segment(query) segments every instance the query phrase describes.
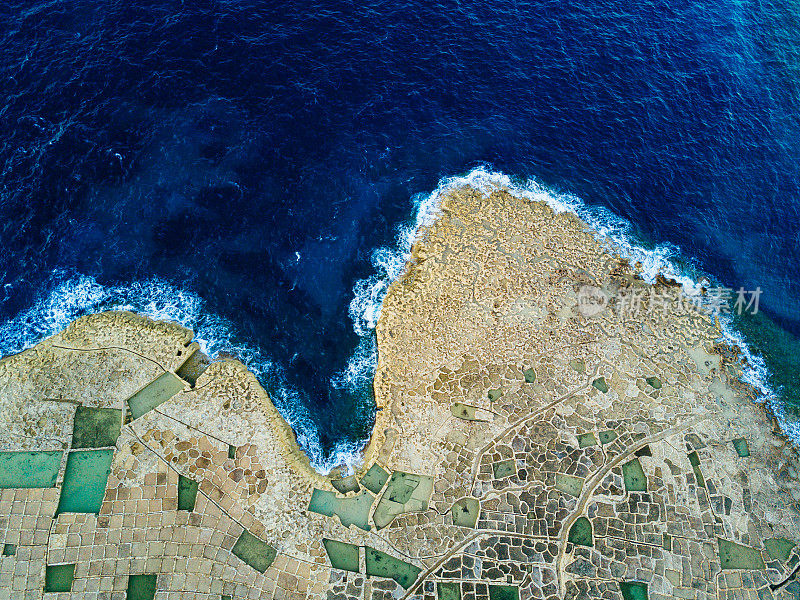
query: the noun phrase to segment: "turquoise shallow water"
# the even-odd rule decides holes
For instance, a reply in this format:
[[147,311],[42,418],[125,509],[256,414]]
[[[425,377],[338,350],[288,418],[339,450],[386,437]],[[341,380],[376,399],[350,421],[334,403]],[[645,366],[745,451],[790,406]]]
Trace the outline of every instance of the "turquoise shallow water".
[[87,513],[99,513],[104,496],[114,452],[113,448],[102,450],[79,450],[71,451],[68,456],[57,514],[66,512]]

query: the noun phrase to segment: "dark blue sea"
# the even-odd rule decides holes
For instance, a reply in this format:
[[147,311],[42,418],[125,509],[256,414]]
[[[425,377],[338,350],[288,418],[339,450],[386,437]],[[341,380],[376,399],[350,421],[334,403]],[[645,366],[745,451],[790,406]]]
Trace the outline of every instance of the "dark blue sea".
[[386,285],[401,269],[420,212],[430,205],[433,191],[458,177],[480,182],[502,181],[563,200],[598,225],[683,272],[702,274],[728,287],[762,290],[759,315],[733,324],[749,344],[756,375],[783,402],[800,401],[800,265],[800,4],[796,1],[485,1],[307,2],[74,0],[70,2],[3,0],[0,11],[0,355],[16,352],[55,332],[78,315],[108,308],[128,308],[191,325],[209,353],[237,354],[256,371],[319,469],[354,460],[375,418],[370,383],[375,363],[374,323]]

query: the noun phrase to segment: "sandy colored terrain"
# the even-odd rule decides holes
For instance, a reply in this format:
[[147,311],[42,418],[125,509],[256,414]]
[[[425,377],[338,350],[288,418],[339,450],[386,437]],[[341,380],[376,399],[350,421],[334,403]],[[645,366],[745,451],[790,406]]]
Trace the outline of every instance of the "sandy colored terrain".
[[[389,287],[377,330],[379,360],[374,386],[379,413],[361,468],[354,476],[332,480],[315,473],[254,375],[235,360],[200,362],[190,330],[123,312],[83,317],[37,347],[0,361],[0,504],[0,598],[125,598],[130,589],[157,598],[502,599],[510,598],[663,599],[786,599],[799,597],[800,489],[796,450],[773,432],[773,423],[738,379],[742,369],[736,352],[722,344],[715,320],[680,298],[680,289],[668,282],[646,285],[575,217],[498,191],[490,195],[465,187],[444,197],[438,219],[420,234],[407,272]],[[54,461],[52,486],[31,487],[33,467],[17,467],[22,451],[36,452],[30,461]],[[78,462],[89,455],[111,460],[107,472],[89,471]],[[71,582],[58,584],[55,565],[75,565]],[[100,479],[94,510],[91,477]]]

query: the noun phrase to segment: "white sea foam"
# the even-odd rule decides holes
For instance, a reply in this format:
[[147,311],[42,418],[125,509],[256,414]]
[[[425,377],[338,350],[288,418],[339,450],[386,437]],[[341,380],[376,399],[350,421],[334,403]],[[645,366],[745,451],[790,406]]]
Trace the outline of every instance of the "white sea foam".
[[[597,234],[633,263],[640,263],[644,279],[652,283],[660,273],[677,281],[689,290],[697,289],[699,273],[690,274],[677,263],[689,264],[674,245],[663,244],[647,249],[636,241],[630,223],[601,207],[589,207],[576,196],[554,192],[534,180],[519,182],[504,174],[478,167],[466,175],[444,179],[431,194],[418,194],[412,199],[415,207],[413,219],[398,228],[395,248],[381,247],[372,252],[371,259],[376,274],[356,282],[349,312],[355,331],[362,339],[344,369],[331,378],[331,387],[360,393],[370,386],[377,364],[377,351],[374,334],[383,301],[390,284],[404,272],[420,230],[436,218],[442,197],[455,188],[470,186],[487,194],[496,189],[508,189],[513,195],[547,203],[555,212],[572,212],[590,225]],[[227,320],[206,311],[204,301],[199,296],[156,278],[123,286],[103,286],[89,276],[66,277],[63,273],[54,273],[52,289],[29,309],[0,326],[0,356],[16,353],[63,329],[70,322],[81,315],[106,310],[132,310],[156,319],[175,321],[195,331],[195,339],[212,359],[222,351],[238,355],[261,381],[285,381],[284,371],[257,348],[236,342],[235,326]],[[296,433],[301,446],[309,455],[312,464],[320,473],[327,473],[340,464],[352,469],[360,463],[365,440],[340,442],[327,457],[323,455],[317,430],[298,391],[285,384],[271,390],[273,400]],[[788,419],[776,395],[770,387],[768,370],[762,358],[753,354],[728,320],[723,325],[724,339],[740,348],[746,361],[743,379],[759,390],[784,427],[784,431],[794,439],[800,439],[800,424]],[[370,407],[358,407],[367,413]]]
[[[649,283],[654,283],[659,274],[680,283],[688,294],[697,294],[702,286],[707,285],[712,278],[703,274],[683,255],[677,246],[670,244],[660,244],[648,249],[636,239],[631,223],[603,207],[588,205],[575,195],[556,193],[534,180],[516,182],[506,175],[480,168],[467,175],[468,180],[480,182],[476,187],[487,194],[496,189],[506,188],[516,196],[546,203],[557,213],[571,212],[590,225],[591,229],[614,250],[633,264],[639,263],[642,278]],[[773,408],[780,403],[777,395],[770,385],[769,371],[762,357],[752,352],[739,332],[734,329],[732,318],[721,319],[723,340],[739,348],[744,359],[742,379],[761,393],[759,400],[767,403]],[[792,439],[800,440],[800,425],[798,425],[798,435]]]
[[[390,284],[403,273],[410,257],[413,245],[421,229],[436,217],[442,197],[453,189],[469,186],[487,194],[504,188],[515,196],[547,204],[557,213],[570,212],[585,221],[600,239],[616,252],[634,264],[639,264],[642,278],[652,284],[660,274],[681,284],[687,293],[696,294],[701,286],[711,280],[696,268],[676,245],[662,244],[647,248],[636,237],[631,223],[601,206],[589,206],[577,196],[557,192],[532,179],[520,181],[485,167],[477,167],[464,176],[443,179],[432,194],[415,196],[415,218],[398,230],[396,247],[392,249],[383,247],[373,252],[372,262],[376,269],[376,274],[356,282],[350,313],[356,333],[365,337],[373,331],[380,316],[381,305]],[[744,358],[743,380],[756,388],[761,394],[760,400],[768,403],[786,426],[784,430],[796,440],[800,440],[800,423],[791,422],[786,418],[778,397],[769,384],[769,372],[763,358],[753,353],[728,319],[722,323],[723,339],[739,348]]]
[[[105,310],[134,310],[155,319],[175,321],[185,326],[195,328],[212,320],[204,317],[202,300],[197,296],[173,286],[157,278],[124,286],[103,286],[92,277],[81,275],[67,277],[59,271],[53,275],[54,286],[28,309],[0,326],[0,356],[17,352],[34,345],[42,339],[58,332],[78,316]],[[199,339],[210,352],[214,352],[213,346],[224,345],[224,341],[213,338]]]
[[489,195],[493,190],[506,189],[516,196],[548,204],[556,213],[571,212],[587,222],[597,234],[633,263],[641,263],[642,277],[649,282],[654,282],[659,273],[679,282],[687,288],[696,287],[696,282],[675,264],[681,253],[676,246],[664,243],[648,250],[633,240],[631,224],[602,207],[590,207],[574,195],[557,193],[534,180],[519,182],[504,174],[480,166],[466,175],[443,179],[432,193],[414,196],[415,217],[398,229],[395,248],[382,247],[374,250],[370,259],[377,273],[356,282],[349,312],[357,335],[364,336],[374,329],[380,316],[381,305],[390,284],[402,274],[410,258],[412,247],[421,229],[437,217],[441,200],[450,190],[468,186]]
[[366,335],[362,337],[344,369],[336,374],[331,379],[332,387],[353,392],[360,390],[371,385],[372,379],[377,362],[377,346],[374,340],[374,336]]
[[[556,213],[571,212],[586,222],[599,237],[608,243],[614,250],[633,264],[640,263],[642,279],[653,284],[659,274],[680,283],[688,294],[697,294],[700,288],[714,279],[702,273],[683,255],[677,246],[670,244],[660,244],[648,249],[636,239],[631,223],[603,207],[588,205],[575,195],[556,193],[534,180],[530,180],[520,183],[501,173],[491,172],[481,168],[467,176],[483,183],[479,188],[486,193],[499,188],[506,188],[515,195],[548,204]],[[732,318],[722,318],[721,322],[723,335],[721,339],[739,348],[744,359],[742,379],[761,393],[759,400],[768,403],[774,410],[780,403],[778,396],[769,383],[769,371],[762,357],[752,352],[739,332],[734,329]],[[800,441],[800,425],[796,425],[798,431],[792,438]]]

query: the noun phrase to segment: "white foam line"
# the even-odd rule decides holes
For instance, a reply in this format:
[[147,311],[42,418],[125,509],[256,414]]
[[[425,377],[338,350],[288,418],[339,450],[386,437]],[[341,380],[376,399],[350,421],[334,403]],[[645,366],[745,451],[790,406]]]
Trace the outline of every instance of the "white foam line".
[[[675,263],[682,256],[679,248],[671,244],[660,244],[651,249],[644,248],[634,239],[632,224],[603,207],[590,207],[577,196],[553,192],[535,180],[529,180],[522,184],[516,184],[506,175],[479,168],[480,173],[473,179],[485,183],[479,189],[487,194],[498,189],[506,189],[514,195],[545,203],[557,213],[570,212],[585,221],[600,239],[610,242],[611,248],[633,264],[640,263],[642,278],[649,283],[654,283],[659,275],[680,283],[687,293],[696,294],[702,285],[707,285],[711,278],[697,272],[689,274]],[[721,319],[723,340],[739,349],[744,358],[742,380],[751,385],[760,393],[759,401],[767,403],[774,411],[776,406],[781,406],[778,396],[769,384],[769,371],[762,357],[752,352],[739,332],[734,329],[732,318]],[[796,427],[800,435],[800,423]],[[467,178],[472,178],[474,171]]]
[[677,247],[663,243],[650,251],[633,242],[630,223],[601,207],[589,207],[576,196],[556,193],[534,180],[517,184],[507,175],[478,166],[466,175],[443,179],[432,193],[426,195],[420,194],[414,197],[415,213],[413,220],[399,227],[394,248],[380,247],[373,251],[371,261],[376,271],[374,275],[356,282],[349,312],[357,334],[363,336],[374,330],[380,316],[382,302],[391,283],[403,273],[410,259],[413,245],[422,229],[437,217],[442,198],[453,189],[471,187],[487,195],[497,190],[505,189],[516,196],[537,202],[544,202],[557,213],[570,212],[587,222],[600,238],[613,244],[617,252],[632,262],[642,264],[642,277],[652,284],[660,273],[678,282],[688,289],[697,289],[697,283],[687,274],[678,269],[673,261],[680,253]]
[[[635,242],[630,223],[601,207],[589,207],[576,196],[556,193],[532,179],[519,184],[506,175],[480,166],[466,175],[443,179],[432,193],[415,195],[413,219],[398,229],[395,248],[379,247],[370,255],[376,274],[356,282],[349,312],[355,331],[362,339],[345,368],[330,380],[333,387],[355,392],[369,386],[377,365],[377,351],[373,333],[378,321],[383,300],[390,284],[403,273],[410,259],[413,246],[421,230],[437,217],[442,198],[453,189],[469,186],[487,195],[496,190],[505,189],[516,196],[547,203],[556,213],[570,212],[587,222],[600,238],[610,243],[618,253],[632,262],[642,264],[642,278],[652,283],[660,273],[680,283],[688,290],[696,290],[699,283],[673,262],[681,255],[677,247],[665,243],[648,250]],[[204,302],[200,297],[155,278],[128,286],[104,287],[91,277],[77,276],[67,279],[63,273],[54,273],[54,280],[60,281],[49,294],[26,311],[0,326],[0,356],[19,352],[58,332],[79,316],[104,310],[133,310],[155,319],[175,321],[194,330],[203,351],[214,359],[220,351],[236,353],[258,377],[285,381],[280,367],[261,354],[260,349],[234,344],[233,324],[224,319],[204,312]],[[284,386],[273,392],[275,403],[297,434],[299,444],[308,454],[315,469],[326,474],[342,464],[351,469],[360,464],[365,442],[343,442],[336,446],[327,460],[323,458],[316,429],[296,391]],[[752,353],[729,321],[722,325],[725,339],[739,348],[746,360],[743,379],[759,390],[789,434],[800,440],[800,425],[789,422],[776,395],[769,386],[769,374],[762,358]]]
[[[537,202],[544,202],[557,213],[570,212],[586,222],[602,242],[635,265],[639,262],[642,279],[653,284],[660,275],[680,283],[688,293],[697,293],[701,285],[706,284],[712,279],[702,274],[673,244],[661,244],[649,249],[642,246],[635,238],[631,224],[603,207],[589,206],[577,196],[555,192],[532,178],[523,182],[516,181],[507,175],[482,166],[474,169],[465,175],[443,179],[431,194],[415,196],[415,218],[398,230],[395,248],[380,247],[372,253],[372,263],[377,273],[356,283],[349,311],[354,324],[354,330],[361,336],[371,335],[379,319],[382,303],[390,284],[403,273],[410,259],[412,247],[422,229],[438,215],[441,200],[451,190],[469,186],[487,195],[495,191],[505,189],[513,195]],[[760,401],[767,402],[778,415],[783,414],[778,397],[769,384],[769,373],[764,360],[749,349],[742,337],[728,320],[723,323],[722,331],[725,341],[739,348],[744,359],[742,379],[761,393]],[[693,274],[678,266],[678,262],[689,265]],[[797,429],[796,439],[800,439],[800,424],[792,426]],[[371,363],[370,367],[373,374],[377,363]]]

